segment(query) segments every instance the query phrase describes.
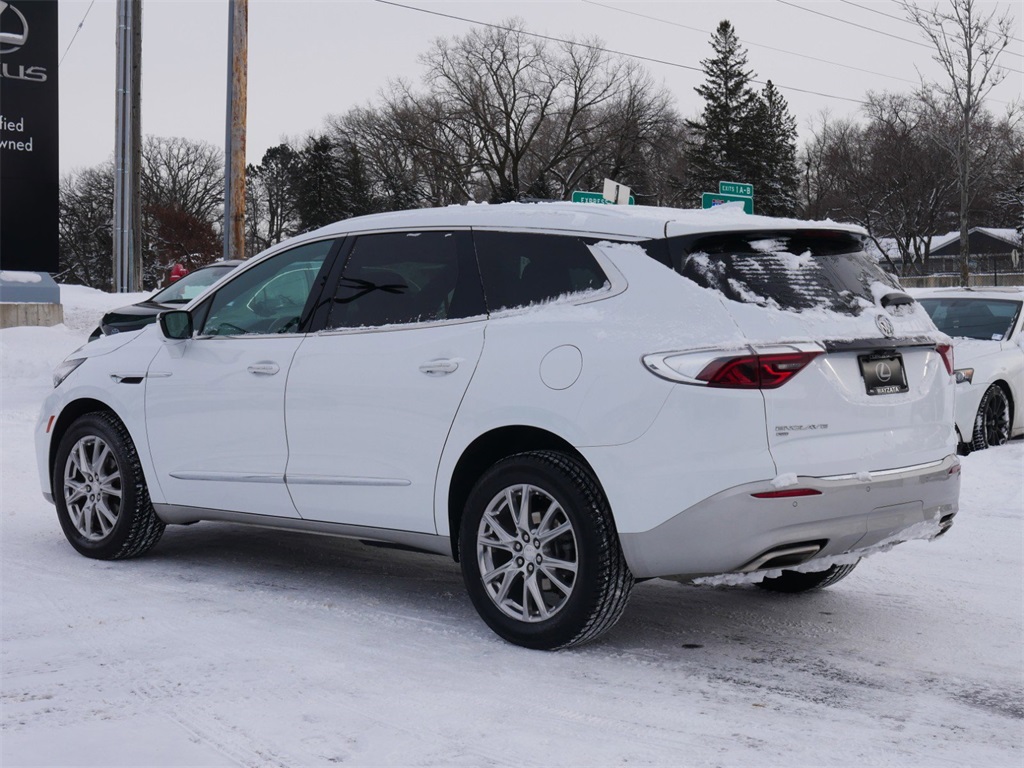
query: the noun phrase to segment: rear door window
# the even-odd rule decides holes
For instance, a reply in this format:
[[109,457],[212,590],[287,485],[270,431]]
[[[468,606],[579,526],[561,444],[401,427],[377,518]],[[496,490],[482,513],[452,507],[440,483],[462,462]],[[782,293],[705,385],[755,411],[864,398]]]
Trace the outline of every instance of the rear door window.
[[865,253],[861,237],[851,233],[835,231],[775,231],[771,232],[730,232],[671,238],[669,242],[672,265],[676,271],[700,285],[718,291],[731,300],[795,311],[822,309],[853,315],[859,314],[864,306],[863,300],[873,304],[872,284],[879,283],[888,288],[900,290],[898,282]]
[[327,328],[357,328],[452,320],[484,314],[483,299],[469,231],[414,231],[364,235],[356,238],[333,293]]
[[607,288],[609,281],[584,241],[581,237],[544,234],[474,231],[474,239],[488,310],[492,312],[547,302],[566,296],[597,291]]

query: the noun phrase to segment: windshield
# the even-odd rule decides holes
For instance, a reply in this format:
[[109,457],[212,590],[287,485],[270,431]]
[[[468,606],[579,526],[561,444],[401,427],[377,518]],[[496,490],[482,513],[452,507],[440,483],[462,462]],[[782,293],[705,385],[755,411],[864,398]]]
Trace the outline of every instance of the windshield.
[[234,269],[236,265],[226,264],[205,267],[192,272],[153,295],[149,300],[156,303],[171,304],[182,304],[190,301],[223,276]]
[[851,315],[859,315],[866,303],[874,304],[871,285],[878,283],[898,291],[898,282],[866,254],[860,237],[849,232],[809,230],[805,231],[732,232],[672,238],[669,242],[673,269],[704,287],[717,290],[730,300],[795,311],[814,309],[825,309]]
[[1021,310],[1022,301],[976,298],[923,298],[918,301],[926,310],[939,330],[953,337],[1000,341],[1007,338]]

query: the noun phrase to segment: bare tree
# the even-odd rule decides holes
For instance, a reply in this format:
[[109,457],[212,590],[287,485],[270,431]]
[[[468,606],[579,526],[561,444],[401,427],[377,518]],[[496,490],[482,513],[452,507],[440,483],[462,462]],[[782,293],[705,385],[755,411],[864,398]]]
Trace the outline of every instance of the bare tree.
[[939,5],[927,10],[907,0],[900,0],[908,19],[915,23],[935,48],[934,59],[940,64],[947,79],[942,85],[924,86],[940,89],[956,109],[959,134],[954,154],[960,198],[960,276],[963,286],[969,283],[969,263],[968,224],[972,178],[972,155],[974,144],[974,124],[985,97],[1006,77],[1006,70],[999,66],[999,56],[1009,44],[1014,18],[1007,12],[998,16],[995,9],[986,15],[981,9],[979,0],[949,0],[948,10],[940,10]]
[[[919,99],[903,94],[870,94],[864,110],[866,122],[862,125],[849,120],[835,120],[825,114],[812,128],[812,136],[804,151],[808,211],[816,218],[835,216],[855,221],[865,227],[892,269],[906,274],[927,271],[932,235],[951,227],[947,212],[955,205],[956,178],[941,149],[930,139],[929,134],[942,130]],[[898,264],[885,246],[884,239],[895,243],[899,257]],[[946,130],[955,134],[956,128],[946,120]]]
[[[478,180],[482,190],[473,196],[498,201],[515,200],[527,194],[563,198],[597,166],[609,167],[608,147],[616,129],[635,130],[637,110],[665,114],[669,102],[635,63],[609,54],[592,42],[552,44],[528,33],[519,20],[511,20],[501,27],[475,30],[458,39],[439,39],[423,58],[427,71],[428,97],[436,106],[437,122],[429,134],[441,138]],[[634,116],[623,121],[623,110],[633,110]]]
[[143,212],[143,278],[145,286],[150,287],[160,283],[167,267],[174,263],[182,263],[192,268],[216,259],[221,250],[216,241],[222,215],[224,180],[223,152],[206,142],[177,137],[168,138],[147,136],[142,151],[141,193]]
[[111,254],[112,250],[112,227],[114,188],[114,174],[112,161],[92,168],[77,170],[61,179],[59,193],[59,264],[62,282],[84,285],[105,290],[111,290],[113,278]]

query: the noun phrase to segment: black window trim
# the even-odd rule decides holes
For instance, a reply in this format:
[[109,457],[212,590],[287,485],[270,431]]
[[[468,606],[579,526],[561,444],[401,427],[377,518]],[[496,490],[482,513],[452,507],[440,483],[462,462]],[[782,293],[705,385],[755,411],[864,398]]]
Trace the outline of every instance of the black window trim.
[[[530,228],[510,226],[485,226],[470,227],[474,235],[478,232],[515,234],[546,235],[576,238],[585,245],[605,276],[607,287],[589,292],[575,293],[564,299],[554,299],[545,303],[511,307],[494,310],[487,306],[488,318],[499,318],[518,315],[531,307],[555,305],[560,306],[574,306],[605,300],[621,294],[628,286],[625,276],[603,252],[594,246],[602,243],[644,246],[664,239],[616,235],[606,235],[580,231],[545,228]],[[487,302],[486,290],[483,285],[482,270],[479,263],[475,237],[473,244],[485,302]]]
[[327,336],[405,331],[486,321],[489,317],[485,303],[480,314],[461,318],[420,321],[381,326],[331,328],[327,326],[334,293],[334,289],[347,267],[357,239],[367,236],[419,232],[441,232],[464,233],[469,238],[473,256],[472,264],[479,282],[481,299],[484,294],[475,248],[472,242],[472,229],[467,226],[444,226],[404,227],[400,226],[346,233],[338,238],[345,240],[335,254],[334,263],[322,283],[307,333]]
[[[191,311],[196,330],[192,339],[224,341],[244,339],[286,338],[303,336],[309,333],[313,318],[313,312],[323,292],[325,281],[347,237],[335,234],[303,241],[299,243],[291,242],[283,243],[281,248],[252,260],[251,264],[236,269],[230,280],[204,299],[201,304]],[[204,326],[208,313],[213,301],[220,291],[250,269],[293,249],[325,241],[334,241],[326,256],[314,281],[315,288],[311,292],[302,311],[299,328],[293,332],[276,334],[201,335],[198,330]]]

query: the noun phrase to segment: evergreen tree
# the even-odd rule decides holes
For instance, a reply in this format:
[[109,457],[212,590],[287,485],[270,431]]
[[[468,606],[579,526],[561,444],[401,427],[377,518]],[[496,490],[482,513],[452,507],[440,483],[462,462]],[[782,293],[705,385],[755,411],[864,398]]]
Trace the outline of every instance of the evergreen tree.
[[794,216],[798,206],[799,175],[796,162],[796,121],[790,112],[786,101],[769,79],[761,94],[754,118],[752,156],[756,166],[751,172],[750,181],[755,187],[755,202],[758,213],[774,216]]
[[796,213],[799,176],[796,165],[796,123],[784,98],[770,80],[760,95],[750,86],[755,73],[747,68],[747,55],[740,43],[730,22],[726,20],[720,23],[711,40],[715,55],[701,63],[708,79],[695,91],[705,99],[705,106],[700,120],[687,122],[693,136],[687,148],[689,171],[687,189],[691,203],[698,204],[701,192],[716,192],[720,181],[736,181],[754,185],[755,212],[770,215],[792,215]]
[[328,136],[313,136],[308,139],[292,166],[292,185],[294,192],[297,217],[299,221],[298,232],[307,232],[329,224],[345,217],[342,163],[336,152],[334,143]]
[[699,202],[700,192],[717,192],[719,180],[753,183],[756,116],[760,103],[757,93],[749,86],[754,73],[747,68],[747,54],[741,47],[733,27],[727,19],[718,25],[711,42],[715,55],[701,63],[708,80],[694,90],[706,101],[701,118],[687,123],[693,134],[687,149],[689,172],[687,187],[694,205]]
[[341,157],[341,201],[343,211],[342,218],[364,215],[385,210],[383,204],[374,193],[365,161],[357,146],[352,141],[346,141],[340,149]]

